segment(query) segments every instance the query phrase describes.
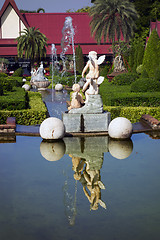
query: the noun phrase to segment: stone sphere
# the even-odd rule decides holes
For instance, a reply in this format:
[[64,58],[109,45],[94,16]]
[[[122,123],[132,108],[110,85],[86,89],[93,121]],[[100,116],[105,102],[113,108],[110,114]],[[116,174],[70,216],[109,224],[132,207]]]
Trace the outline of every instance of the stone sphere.
[[44,139],[59,139],[63,138],[65,132],[65,128],[63,122],[59,119],[54,117],[50,117],[46,119],[45,119],[40,126],[40,136]]
[[30,86],[31,85],[25,84],[21,87],[25,89],[25,91],[29,91],[30,90]]
[[44,142],[44,140],[43,140],[40,145],[40,151],[42,156],[48,161],[57,161],[61,159],[65,153],[65,144],[62,140],[55,142]]
[[131,122],[127,119],[123,117],[118,117],[114,119],[110,122],[108,129],[108,133],[111,138],[120,139],[126,139],[131,137],[133,128]]
[[128,157],[129,157],[133,150],[133,143],[131,139],[123,140],[116,140],[110,139],[108,147],[109,149],[110,154],[114,157],[118,159],[124,159]]
[[58,91],[62,91],[63,89],[63,85],[59,83],[60,84],[56,84],[55,86],[55,90]]

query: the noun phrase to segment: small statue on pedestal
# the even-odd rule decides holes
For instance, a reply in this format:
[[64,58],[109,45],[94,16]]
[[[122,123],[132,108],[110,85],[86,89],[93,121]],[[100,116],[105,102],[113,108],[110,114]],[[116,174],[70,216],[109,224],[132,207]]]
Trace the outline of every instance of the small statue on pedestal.
[[74,108],[78,108],[82,107],[82,106],[84,102],[82,95],[78,92],[80,92],[80,86],[79,84],[75,84],[72,86],[72,90],[75,92],[73,94],[72,92],[71,99],[72,97],[71,104],[68,108],[68,110],[70,110]]

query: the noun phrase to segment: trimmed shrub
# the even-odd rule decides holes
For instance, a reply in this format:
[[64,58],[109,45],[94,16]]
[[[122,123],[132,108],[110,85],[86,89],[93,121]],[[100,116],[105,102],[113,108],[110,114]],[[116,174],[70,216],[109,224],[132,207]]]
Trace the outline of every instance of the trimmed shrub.
[[12,76],[13,76],[16,77],[14,76],[18,77],[22,77],[23,75],[23,69],[22,68],[18,68],[13,74]]
[[79,44],[78,46],[75,50],[76,60],[76,70],[80,73],[81,73],[84,67],[84,59],[82,49]]
[[128,119],[133,123],[139,122],[140,119],[143,114],[148,114],[159,120],[160,120],[160,107],[132,107],[114,106],[106,106],[104,105],[103,107],[105,111],[107,111],[111,113],[111,116],[112,120],[117,117],[124,117]]
[[12,92],[5,92],[5,94],[4,95],[0,97],[0,110],[15,110],[26,109],[28,106],[28,101],[27,94],[23,88],[16,88],[14,87]]
[[103,104],[110,106],[141,106],[156,107],[160,105],[160,93],[158,92],[151,93],[151,92],[144,93],[124,92],[116,92],[114,93],[109,93],[108,95],[107,93],[105,99],[103,96],[102,101],[103,99]]
[[0,110],[0,122],[3,124],[5,124],[7,117],[16,117],[16,123],[22,125],[32,125],[41,124],[48,116],[48,112],[46,107],[42,100],[41,94],[40,93],[28,92],[29,102],[30,109],[18,110],[14,110],[10,111]]
[[115,77],[114,78],[111,83],[117,85],[129,85],[136,80],[139,76],[137,73],[130,72],[132,73],[123,73]]
[[148,40],[146,48],[144,55],[143,61],[143,65],[147,72],[149,76],[150,77],[154,77],[154,74],[156,70],[159,66],[160,62],[160,39],[156,30],[154,29],[151,34]]
[[148,78],[139,78],[139,79],[132,83],[131,86],[131,92],[156,92],[160,91],[160,82],[154,79]]

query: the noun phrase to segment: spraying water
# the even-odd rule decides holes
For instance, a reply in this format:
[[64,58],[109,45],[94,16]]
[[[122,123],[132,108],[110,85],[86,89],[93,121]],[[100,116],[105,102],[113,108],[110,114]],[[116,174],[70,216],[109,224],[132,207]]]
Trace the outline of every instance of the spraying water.
[[75,58],[74,41],[74,36],[75,34],[74,29],[72,23],[72,18],[70,17],[66,17],[65,20],[64,25],[62,30],[62,34],[63,36],[61,41],[61,45],[62,51],[60,55],[61,58],[63,62],[63,70],[64,70],[63,74],[65,73],[66,69],[65,59],[65,55],[67,51],[71,44],[72,44],[73,56],[74,69],[75,81],[76,84],[76,63]]
[[51,46],[51,50],[52,64],[52,102],[53,100],[53,82],[54,72],[54,68],[55,62],[57,65],[57,57],[56,50],[58,49],[55,48],[55,44],[52,44]]

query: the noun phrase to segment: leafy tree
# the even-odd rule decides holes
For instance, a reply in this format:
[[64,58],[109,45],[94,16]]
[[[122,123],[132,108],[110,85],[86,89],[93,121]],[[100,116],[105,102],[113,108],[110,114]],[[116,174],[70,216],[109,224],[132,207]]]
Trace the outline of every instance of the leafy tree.
[[149,77],[153,77],[157,68],[159,68],[160,64],[160,39],[156,30],[154,29],[151,34],[148,40],[144,55],[143,62],[143,67],[147,72]]
[[76,68],[79,73],[81,73],[84,67],[84,61],[82,49],[79,44],[75,51],[76,57]]
[[39,31],[39,28],[35,29],[35,27],[30,27],[32,28],[24,29],[24,31],[21,31],[21,37],[20,35],[17,39],[18,43],[17,44],[18,57],[23,58],[23,54],[24,55],[26,59],[30,59],[31,61],[31,67],[33,67],[34,63],[35,60],[39,60],[47,55],[46,54],[47,39],[45,35]]
[[95,38],[98,43],[100,43],[103,37],[105,42],[106,41],[108,37],[110,41],[114,42],[117,36],[117,40],[119,41],[121,37],[121,33],[123,34],[124,40],[129,40],[133,35],[134,31],[136,27],[135,22],[138,16],[137,12],[135,9],[134,4],[131,3],[127,0],[95,0],[93,5],[90,10],[90,14],[92,18],[91,23],[90,21],[91,29],[91,34],[94,35],[95,33]]
[[160,12],[158,9],[159,9],[159,1],[157,0],[130,0],[130,2],[134,4],[137,11],[140,17],[136,20],[137,30],[138,34],[139,33],[143,30],[144,27],[149,27],[150,23],[150,21],[156,21],[154,20],[158,19]]

